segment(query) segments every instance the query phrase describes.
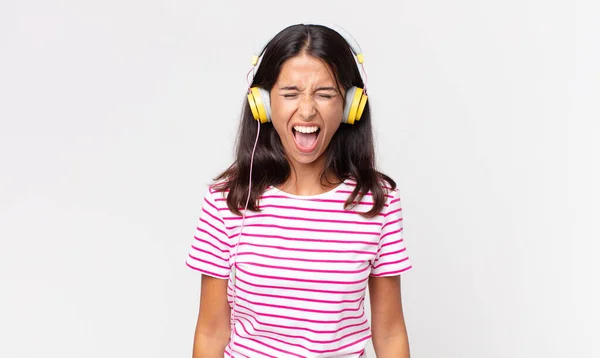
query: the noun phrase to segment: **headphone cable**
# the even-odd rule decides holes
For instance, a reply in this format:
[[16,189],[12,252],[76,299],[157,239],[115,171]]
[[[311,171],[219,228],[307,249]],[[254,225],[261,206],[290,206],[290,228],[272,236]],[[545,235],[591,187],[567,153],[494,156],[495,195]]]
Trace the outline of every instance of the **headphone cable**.
[[248,188],[248,194],[244,210],[242,214],[242,222],[237,241],[236,246],[236,250],[233,261],[232,270],[233,274],[232,285],[233,294],[232,305],[232,310],[230,326],[231,336],[231,350],[234,346],[235,330],[235,319],[237,290],[236,289],[236,274],[237,276],[236,264],[239,250],[239,246],[244,225],[248,206],[251,194],[252,184],[252,177],[254,156],[256,149],[260,133],[260,121],[257,121],[257,133],[254,145],[251,156],[250,166],[250,170]]

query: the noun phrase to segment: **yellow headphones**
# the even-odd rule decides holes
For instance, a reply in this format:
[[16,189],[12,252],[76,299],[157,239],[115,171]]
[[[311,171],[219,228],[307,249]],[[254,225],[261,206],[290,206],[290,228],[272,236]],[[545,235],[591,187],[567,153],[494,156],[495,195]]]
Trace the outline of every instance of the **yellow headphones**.
[[[367,102],[368,97],[365,89],[354,86],[346,91],[346,95],[342,119],[342,123],[352,124],[360,120]],[[268,91],[260,87],[251,87],[247,96],[250,108],[253,115],[254,119],[263,123],[271,122],[270,95]],[[339,33],[344,39],[355,55],[358,62],[361,66],[364,62],[364,57],[361,49],[356,40],[349,34],[338,26],[326,26]],[[252,65],[257,66],[260,57],[266,49],[265,45],[261,50],[252,57]]]

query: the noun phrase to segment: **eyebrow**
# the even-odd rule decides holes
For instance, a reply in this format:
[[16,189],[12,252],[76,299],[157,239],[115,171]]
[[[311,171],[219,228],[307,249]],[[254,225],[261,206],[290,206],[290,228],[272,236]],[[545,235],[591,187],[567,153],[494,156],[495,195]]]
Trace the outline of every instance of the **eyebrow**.
[[[337,91],[337,88],[329,86],[330,87],[320,87],[316,88],[316,91]],[[285,87],[281,87],[280,90],[289,90],[300,91],[298,87],[296,86],[283,86]]]

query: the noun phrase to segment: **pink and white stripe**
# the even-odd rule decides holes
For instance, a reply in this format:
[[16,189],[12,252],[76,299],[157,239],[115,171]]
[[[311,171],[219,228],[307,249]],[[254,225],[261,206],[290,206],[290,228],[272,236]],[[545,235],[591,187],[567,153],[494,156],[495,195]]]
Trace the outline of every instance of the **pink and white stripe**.
[[[343,205],[355,183],[347,180],[336,189],[323,194],[311,196],[294,196],[270,186],[261,198],[261,213],[249,212],[246,217],[237,259],[235,256],[235,243],[241,224],[241,217],[231,213],[226,204],[226,193],[207,190],[195,235],[185,264],[205,275],[229,280],[231,267],[235,259],[237,264],[235,346],[228,345],[223,357],[323,357],[356,358],[365,357],[364,349],[371,336],[369,321],[364,312],[365,291],[370,277],[398,275],[412,268],[404,242],[401,201],[397,190],[390,190],[384,211],[370,220],[360,216],[357,212],[369,210],[372,204],[370,192],[351,212],[344,210]],[[233,282],[229,281],[228,293],[230,304],[233,297]]]

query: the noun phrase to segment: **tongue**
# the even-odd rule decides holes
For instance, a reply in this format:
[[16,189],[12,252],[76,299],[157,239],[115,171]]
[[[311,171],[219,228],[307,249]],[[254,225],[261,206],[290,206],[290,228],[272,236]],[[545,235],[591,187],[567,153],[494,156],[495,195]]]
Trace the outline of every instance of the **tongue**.
[[306,133],[296,132],[296,139],[299,145],[303,147],[310,147],[313,145],[317,138],[317,133]]

